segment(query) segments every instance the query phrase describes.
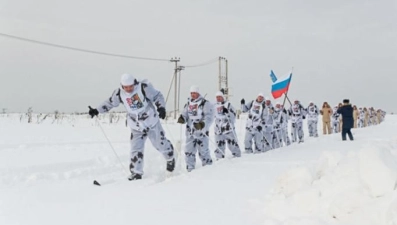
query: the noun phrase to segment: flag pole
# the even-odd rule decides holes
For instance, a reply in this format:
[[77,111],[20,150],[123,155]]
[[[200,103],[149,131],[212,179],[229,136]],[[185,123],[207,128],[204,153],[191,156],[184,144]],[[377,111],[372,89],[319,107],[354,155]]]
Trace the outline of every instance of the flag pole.
[[[285,96],[283,103],[283,106],[284,108],[285,100],[289,100],[288,101],[292,107],[292,103],[289,98],[287,94],[288,94],[289,88],[288,89],[286,93],[284,93],[284,97]],[[293,68],[292,66],[291,73],[292,75],[293,73]]]

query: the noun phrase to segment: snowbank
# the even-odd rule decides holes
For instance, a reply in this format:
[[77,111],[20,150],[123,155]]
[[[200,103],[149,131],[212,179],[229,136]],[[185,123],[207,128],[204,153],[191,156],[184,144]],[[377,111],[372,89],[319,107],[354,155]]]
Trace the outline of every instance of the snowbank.
[[325,152],[316,165],[292,168],[284,173],[277,179],[277,183],[266,201],[265,212],[266,216],[273,219],[266,222],[267,225],[276,224],[290,225],[295,224],[337,224],[384,225],[397,224],[397,193],[396,189],[397,175],[397,162],[396,149],[393,145],[394,141],[388,143],[380,142],[374,142],[363,147],[357,151],[350,150],[345,153],[337,152]]

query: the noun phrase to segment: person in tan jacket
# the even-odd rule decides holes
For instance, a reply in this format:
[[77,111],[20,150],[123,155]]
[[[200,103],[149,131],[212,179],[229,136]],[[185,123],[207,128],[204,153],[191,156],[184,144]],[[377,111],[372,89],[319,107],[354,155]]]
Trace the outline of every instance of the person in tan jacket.
[[367,108],[365,106],[364,109],[364,127],[367,127],[369,122],[369,113]]
[[332,133],[331,124],[331,116],[333,113],[333,111],[329,104],[326,102],[324,102],[321,110],[320,111],[321,116],[322,114],[323,128],[323,134],[326,135],[327,133],[330,134]]
[[[339,131],[342,131],[343,125],[342,115],[340,115],[339,118]],[[338,104],[338,109],[342,107],[344,105],[341,103]]]
[[354,105],[353,108],[353,119],[354,121],[353,128],[357,128],[357,123],[359,116],[359,112],[356,105]]
[[377,111],[376,118],[377,116],[377,124],[380,124],[382,121],[382,112],[379,108]]

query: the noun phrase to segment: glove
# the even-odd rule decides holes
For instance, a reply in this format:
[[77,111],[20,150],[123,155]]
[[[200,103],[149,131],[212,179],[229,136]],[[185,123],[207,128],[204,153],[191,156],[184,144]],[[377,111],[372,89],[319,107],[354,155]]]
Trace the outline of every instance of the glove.
[[185,124],[185,120],[181,114],[177,121],[177,123],[184,124]]
[[306,117],[304,116],[301,117],[304,119],[306,119]]
[[201,121],[202,122],[194,123],[193,125],[196,130],[200,130],[204,128],[205,124],[205,123]]
[[166,115],[166,111],[164,107],[159,107],[157,110],[159,114],[159,118],[164,119],[165,119]]
[[89,107],[89,112],[88,113],[91,117],[92,119],[95,115],[96,117],[99,113],[97,109],[90,108],[92,107],[90,105]]
[[262,130],[262,127],[260,126],[258,126],[256,127],[259,132],[263,131]]
[[223,109],[223,113],[226,114],[230,111],[228,109],[224,107]]
[[241,101],[241,104],[245,104],[245,100],[243,98]]

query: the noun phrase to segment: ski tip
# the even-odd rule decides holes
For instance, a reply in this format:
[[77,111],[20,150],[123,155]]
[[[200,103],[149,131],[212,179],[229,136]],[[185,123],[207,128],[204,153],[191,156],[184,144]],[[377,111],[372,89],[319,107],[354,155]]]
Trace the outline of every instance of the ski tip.
[[93,182],[94,185],[101,186],[100,183],[95,180]]

